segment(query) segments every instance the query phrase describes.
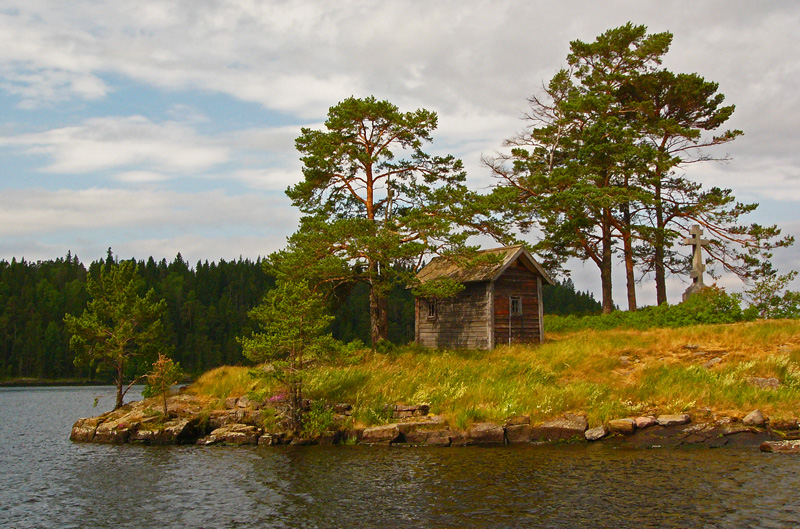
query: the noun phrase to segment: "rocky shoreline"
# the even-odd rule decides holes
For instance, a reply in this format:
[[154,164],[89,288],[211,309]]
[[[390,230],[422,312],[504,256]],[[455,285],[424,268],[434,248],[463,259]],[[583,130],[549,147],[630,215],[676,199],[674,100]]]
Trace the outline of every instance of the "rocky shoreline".
[[609,421],[591,429],[584,415],[570,413],[540,424],[532,424],[529,416],[511,417],[502,424],[489,422],[477,423],[466,430],[453,429],[441,417],[429,414],[428,406],[394,406],[388,411],[392,418],[388,424],[363,428],[345,427],[352,410],[346,403],[333,406],[333,427],[315,436],[298,437],[277,428],[264,429],[264,406],[245,397],[226,399],[224,409],[210,409],[208,399],[183,393],[169,398],[169,418],[157,412],[159,405],[147,400],[127,404],[118,410],[95,417],[78,419],[72,427],[70,439],[77,442],[161,445],[169,444],[228,445],[343,444],[429,446],[449,446],[597,442],[636,447],[725,446],[760,446],[762,451],[800,453],[800,425],[797,420],[771,421],[757,409],[742,419],[715,416],[695,417],[688,414],[631,417]]

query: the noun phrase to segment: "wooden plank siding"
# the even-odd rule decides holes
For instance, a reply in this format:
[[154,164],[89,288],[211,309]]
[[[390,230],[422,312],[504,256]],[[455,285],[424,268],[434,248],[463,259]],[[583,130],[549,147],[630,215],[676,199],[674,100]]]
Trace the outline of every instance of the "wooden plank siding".
[[[539,290],[537,276],[518,261],[504,272],[494,283],[494,345],[539,342],[541,337]],[[514,315],[510,314],[511,297],[520,297],[522,305],[522,315]]]
[[490,347],[490,334],[486,321],[490,314],[489,282],[466,283],[465,289],[453,298],[436,301],[437,313],[435,319],[428,318],[426,300],[417,299],[415,308],[416,316],[416,342],[425,347],[449,348],[486,349]]
[[[467,266],[441,256],[435,258],[416,275],[422,283],[442,278],[457,281],[465,285],[465,290],[453,298],[439,301],[436,307],[436,317],[428,318],[428,301],[417,298],[415,305],[415,339],[423,347],[492,349],[496,346],[512,343],[541,343],[544,337],[543,324],[542,283],[553,284],[546,272],[522,245],[480,251],[490,259],[486,262]],[[515,309],[512,314],[512,298]]]

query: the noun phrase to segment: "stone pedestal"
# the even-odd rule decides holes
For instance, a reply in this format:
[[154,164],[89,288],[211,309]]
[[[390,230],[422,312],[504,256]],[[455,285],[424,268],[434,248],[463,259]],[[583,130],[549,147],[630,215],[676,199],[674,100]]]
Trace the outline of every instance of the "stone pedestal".
[[694,283],[688,287],[682,296],[682,301],[687,301],[691,296],[704,290],[708,287],[702,283]]

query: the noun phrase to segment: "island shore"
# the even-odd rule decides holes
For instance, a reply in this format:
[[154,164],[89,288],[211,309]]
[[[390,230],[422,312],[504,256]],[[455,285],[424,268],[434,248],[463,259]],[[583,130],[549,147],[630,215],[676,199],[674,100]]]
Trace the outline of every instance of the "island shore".
[[391,423],[361,428],[348,427],[351,405],[339,404],[330,407],[334,415],[333,427],[313,435],[295,435],[285,430],[264,428],[265,416],[273,416],[275,409],[264,403],[254,402],[246,397],[229,399],[224,409],[208,409],[209,399],[187,394],[169,397],[169,418],[157,411],[160,403],[152,399],[130,403],[117,410],[93,418],[79,419],[73,426],[70,438],[78,442],[161,445],[167,444],[228,445],[342,444],[436,446],[451,446],[593,442],[605,442],[634,447],[665,447],[698,446],[712,447],[758,445],[769,441],[770,451],[784,451],[783,446],[800,448],[800,426],[797,420],[771,421],[757,410],[741,420],[734,417],[693,417],[689,414],[631,417],[611,420],[604,424],[590,429],[585,414],[571,413],[533,425],[529,416],[515,416],[501,423],[487,422],[475,423],[465,430],[454,428],[441,417],[429,414],[427,405],[393,406]]
[[327,443],[453,446],[475,444],[566,442],[601,442],[637,446],[724,446],[800,439],[800,321],[772,320],[725,325],[699,325],[676,329],[583,331],[551,334],[545,344],[504,346],[490,351],[455,351],[426,349],[412,345],[376,351],[348,346],[336,359],[307,366],[303,373],[304,422],[301,434],[291,435],[287,425],[286,392],[268,366],[225,366],[205,373],[183,392],[169,398],[169,416],[163,416],[163,402],[147,401],[132,403],[119,410],[76,422],[71,435],[74,441],[161,444],[189,443],[212,444],[294,444]]

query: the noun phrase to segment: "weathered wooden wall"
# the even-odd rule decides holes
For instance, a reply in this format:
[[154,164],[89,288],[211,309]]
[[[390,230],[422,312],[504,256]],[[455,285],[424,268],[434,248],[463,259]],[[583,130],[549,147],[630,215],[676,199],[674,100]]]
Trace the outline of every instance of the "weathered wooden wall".
[[[517,260],[494,284],[494,346],[512,343],[528,343],[540,341],[540,307],[537,280],[537,276]],[[510,315],[510,296],[520,296],[522,303],[522,316]],[[511,332],[509,341],[509,328]]]
[[487,322],[491,316],[490,285],[487,281],[479,283],[467,283],[464,290],[455,297],[437,302],[437,316],[434,320],[427,317],[427,301],[416,299],[416,342],[425,347],[477,349],[490,349],[490,327]]

